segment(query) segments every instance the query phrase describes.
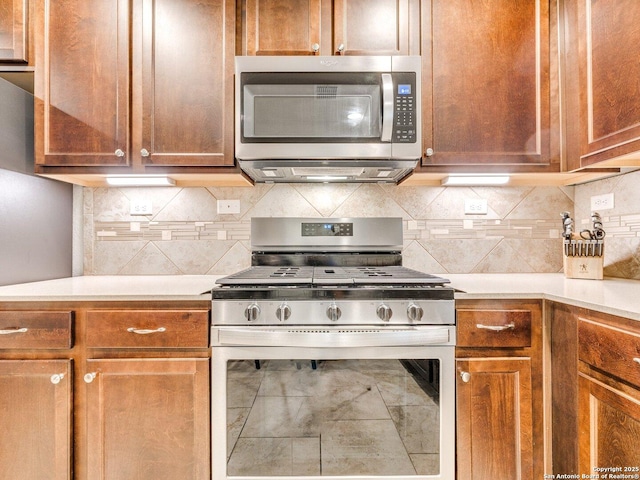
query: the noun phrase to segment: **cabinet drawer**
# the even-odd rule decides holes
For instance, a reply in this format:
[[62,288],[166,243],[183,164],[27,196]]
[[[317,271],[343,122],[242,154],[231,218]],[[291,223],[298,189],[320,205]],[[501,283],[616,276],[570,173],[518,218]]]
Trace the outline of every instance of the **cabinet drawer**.
[[0,349],[68,349],[72,347],[72,330],[73,312],[69,311],[0,311]]
[[579,340],[578,351],[579,359],[597,368],[629,382],[636,386],[640,387],[640,333],[635,333],[599,323],[580,317],[578,327],[578,336]]
[[87,312],[87,325],[86,334],[87,346],[93,348],[204,348],[208,346],[209,328],[209,310],[93,310]]
[[532,314],[530,310],[494,310],[458,309],[456,313],[457,317],[457,347],[491,347],[495,348],[506,347],[531,347],[531,330]]

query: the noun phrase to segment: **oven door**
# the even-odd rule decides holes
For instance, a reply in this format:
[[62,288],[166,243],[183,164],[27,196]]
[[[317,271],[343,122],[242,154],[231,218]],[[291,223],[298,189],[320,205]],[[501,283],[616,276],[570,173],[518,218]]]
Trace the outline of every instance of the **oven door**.
[[[212,464],[213,480],[234,479],[268,480],[301,478],[363,480],[368,479],[421,480],[432,479],[455,480],[455,412],[454,327],[439,326],[422,338],[424,345],[417,345],[406,332],[375,329],[259,329],[253,333],[231,327],[213,327],[212,332]],[[433,388],[414,366],[425,361],[437,370],[438,388]],[[415,329],[410,329],[414,337],[421,337]]]

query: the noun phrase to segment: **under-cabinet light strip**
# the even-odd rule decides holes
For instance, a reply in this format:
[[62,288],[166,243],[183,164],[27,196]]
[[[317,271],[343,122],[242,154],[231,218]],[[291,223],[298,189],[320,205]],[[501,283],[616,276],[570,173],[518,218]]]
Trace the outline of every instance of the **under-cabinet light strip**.
[[479,186],[484,185],[503,185],[509,182],[509,175],[451,175],[441,180],[441,185],[446,186],[466,186],[477,185]]
[[107,176],[106,179],[107,183],[111,186],[176,186],[176,181],[165,176]]

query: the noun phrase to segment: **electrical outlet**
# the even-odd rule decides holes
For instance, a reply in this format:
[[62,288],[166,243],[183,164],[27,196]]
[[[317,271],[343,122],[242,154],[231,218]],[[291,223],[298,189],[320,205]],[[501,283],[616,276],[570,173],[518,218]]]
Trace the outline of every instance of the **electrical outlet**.
[[465,199],[464,208],[464,213],[470,215],[484,215],[488,213],[488,207],[486,199]]
[[152,215],[152,204],[151,200],[147,199],[136,199],[130,201],[130,215]]
[[591,197],[591,211],[595,211],[597,212],[603,210],[614,209],[614,193],[607,193],[609,194],[604,194]]
[[240,200],[217,200],[217,214],[240,214]]

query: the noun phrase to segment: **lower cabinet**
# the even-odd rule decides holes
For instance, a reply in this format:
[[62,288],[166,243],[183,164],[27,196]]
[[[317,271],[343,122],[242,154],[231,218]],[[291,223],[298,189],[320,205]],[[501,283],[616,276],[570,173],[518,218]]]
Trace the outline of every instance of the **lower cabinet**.
[[562,475],[573,478],[640,478],[640,322],[559,303],[551,303],[549,309],[553,375],[553,401],[551,406],[553,422],[553,473],[557,479]]
[[640,328],[636,325],[607,316],[599,318],[589,315],[578,315],[578,413],[579,471],[582,479],[587,475],[603,475],[608,472],[623,476],[610,478],[640,478]]
[[209,426],[209,359],[177,358],[150,358],[146,359],[99,359],[87,361],[87,373],[84,378],[87,383],[87,443],[88,479],[127,479],[171,480],[180,479],[210,479]]
[[54,480],[66,480],[71,478],[72,466],[72,360],[59,360],[0,360],[0,478],[15,480],[49,479]]
[[533,479],[533,445],[531,360],[527,358],[518,359],[496,358],[494,359],[470,359],[457,361],[457,368],[460,373],[457,384],[458,433],[458,479]]
[[579,419],[580,471],[582,475],[595,475],[600,474],[600,478],[604,478],[600,472],[609,472],[614,471],[616,475],[625,474],[630,476],[610,478],[640,478],[640,389],[632,389],[605,376],[593,375],[581,371],[578,390]]
[[210,436],[209,351],[208,347],[209,309],[163,308],[131,308],[91,308],[84,313],[86,358],[83,375],[84,408],[82,414],[86,419],[86,430],[81,434],[83,438],[80,464],[84,466],[87,480],[174,480],[179,479],[210,480]]
[[44,302],[40,304],[0,302],[0,480],[210,480],[210,394],[209,301],[74,302]]
[[541,301],[457,301],[457,327],[458,337],[456,350],[457,384],[457,479],[462,480],[531,480],[544,477],[544,431],[542,345],[542,324]]

